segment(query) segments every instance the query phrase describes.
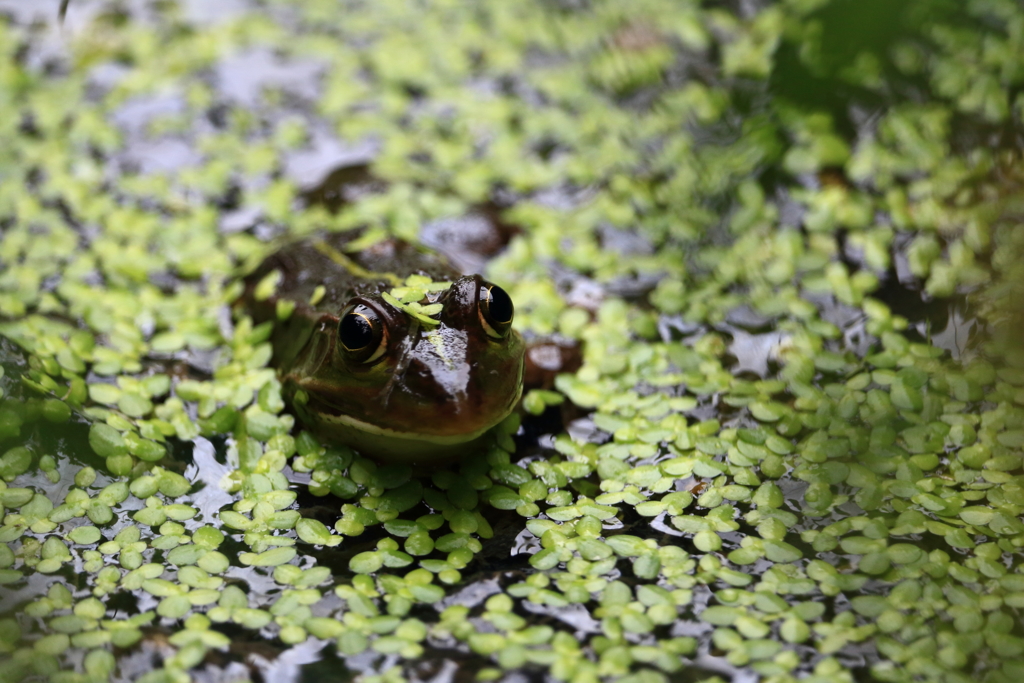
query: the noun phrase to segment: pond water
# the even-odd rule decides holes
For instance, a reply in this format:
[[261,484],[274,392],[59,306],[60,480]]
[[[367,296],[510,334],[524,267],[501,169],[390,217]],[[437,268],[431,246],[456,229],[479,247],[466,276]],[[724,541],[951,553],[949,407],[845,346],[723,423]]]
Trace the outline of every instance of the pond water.
[[[1024,673],[1024,310],[1024,194],[1024,8],[1012,0],[861,2],[522,1],[70,2],[62,24],[59,1],[0,5],[0,681],[573,681],[937,681],[1018,681]],[[530,349],[523,409],[497,427],[477,454],[429,473],[381,463],[311,435],[282,398],[266,325],[256,326],[237,303],[243,277],[279,245],[308,234],[355,229],[423,244],[508,290]]]

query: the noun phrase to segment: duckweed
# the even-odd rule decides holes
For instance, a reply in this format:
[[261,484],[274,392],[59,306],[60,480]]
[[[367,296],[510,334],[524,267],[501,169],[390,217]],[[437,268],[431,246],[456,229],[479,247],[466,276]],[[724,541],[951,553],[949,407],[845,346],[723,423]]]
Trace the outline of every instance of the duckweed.
[[[421,662],[445,657],[457,673],[494,681],[518,672],[565,681],[723,680],[714,671],[771,681],[1004,681],[1019,678],[1024,652],[1016,611],[1024,605],[1023,359],[1020,347],[1024,244],[1014,220],[1020,209],[1021,30],[1024,12],[1011,1],[975,0],[956,6],[913,0],[892,9],[891,30],[860,36],[847,27],[874,10],[828,1],[732,9],[658,0],[630,3],[442,3],[411,12],[400,2],[345,6],[308,0],[245,9],[207,24],[170,2],[154,6],[155,22],[113,4],[66,30],[55,53],[43,22],[0,16],[0,242],[0,592],[0,680],[94,681],[118,674],[154,682],[212,675],[216,661],[245,662],[244,647],[316,646],[339,653],[365,683],[422,678]],[[577,345],[582,364],[541,381],[477,456],[431,474],[377,464],[342,445],[323,443],[295,422],[271,366],[270,324],[254,325],[236,305],[242,276],[280,241],[322,230],[364,229],[364,247],[389,234],[416,241],[440,221],[481,216],[494,237],[486,272],[516,300],[516,325],[530,339]],[[413,278],[384,294],[411,316],[434,324],[441,284]],[[341,184],[297,168],[324,149],[367,149],[365,170],[341,163]],[[238,59],[270,64],[251,79],[239,72]],[[257,285],[257,297],[271,296],[281,274],[274,272]]]

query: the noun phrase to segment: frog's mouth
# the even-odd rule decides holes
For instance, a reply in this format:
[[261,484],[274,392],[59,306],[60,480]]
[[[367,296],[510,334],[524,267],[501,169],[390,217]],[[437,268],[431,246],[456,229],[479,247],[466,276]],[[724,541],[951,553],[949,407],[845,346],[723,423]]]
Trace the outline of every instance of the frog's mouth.
[[452,420],[446,424],[442,421],[424,421],[423,429],[400,429],[367,422],[347,413],[312,394],[308,394],[308,400],[303,408],[313,422],[326,432],[338,431],[342,432],[352,430],[377,437],[406,441],[410,443],[421,442],[439,445],[453,445],[475,440],[507,417],[519,402],[522,392],[522,384],[518,385],[515,395],[505,408],[474,430],[466,431],[464,425]]

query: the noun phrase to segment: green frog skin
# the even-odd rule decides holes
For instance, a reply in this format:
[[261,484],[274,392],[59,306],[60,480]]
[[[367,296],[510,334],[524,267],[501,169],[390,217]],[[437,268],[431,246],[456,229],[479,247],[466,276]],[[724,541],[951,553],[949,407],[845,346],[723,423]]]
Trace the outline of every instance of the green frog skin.
[[[513,305],[506,292],[477,275],[461,276],[438,255],[398,239],[384,239],[356,252],[347,249],[359,232],[322,234],[286,246],[267,258],[247,279],[242,302],[257,323],[274,320],[273,356],[286,396],[302,421],[326,441],[346,444],[378,461],[407,463],[419,467],[448,463],[480,448],[483,435],[512,412],[521,397],[525,342],[512,327]],[[439,303],[442,307],[429,323],[386,300],[385,295],[411,275],[421,275],[435,282],[452,282],[446,289],[440,285],[424,304]],[[256,285],[268,278],[277,278],[277,286],[269,296]],[[295,307],[284,320],[278,319],[279,301]]]

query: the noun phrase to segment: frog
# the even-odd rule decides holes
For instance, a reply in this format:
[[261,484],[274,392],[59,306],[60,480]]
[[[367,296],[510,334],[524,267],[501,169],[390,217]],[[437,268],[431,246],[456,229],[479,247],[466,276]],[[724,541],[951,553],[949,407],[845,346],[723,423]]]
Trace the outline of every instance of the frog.
[[368,240],[361,230],[316,234],[285,245],[268,255],[244,280],[244,293],[239,301],[257,324],[271,322],[272,364],[276,367],[284,396],[302,422],[320,439],[348,446],[378,462],[407,464],[422,469],[454,462],[486,447],[487,433],[516,410],[522,396],[525,347],[523,336],[513,328],[514,304],[503,288],[476,274],[460,274],[444,256],[415,243],[391,237]]

